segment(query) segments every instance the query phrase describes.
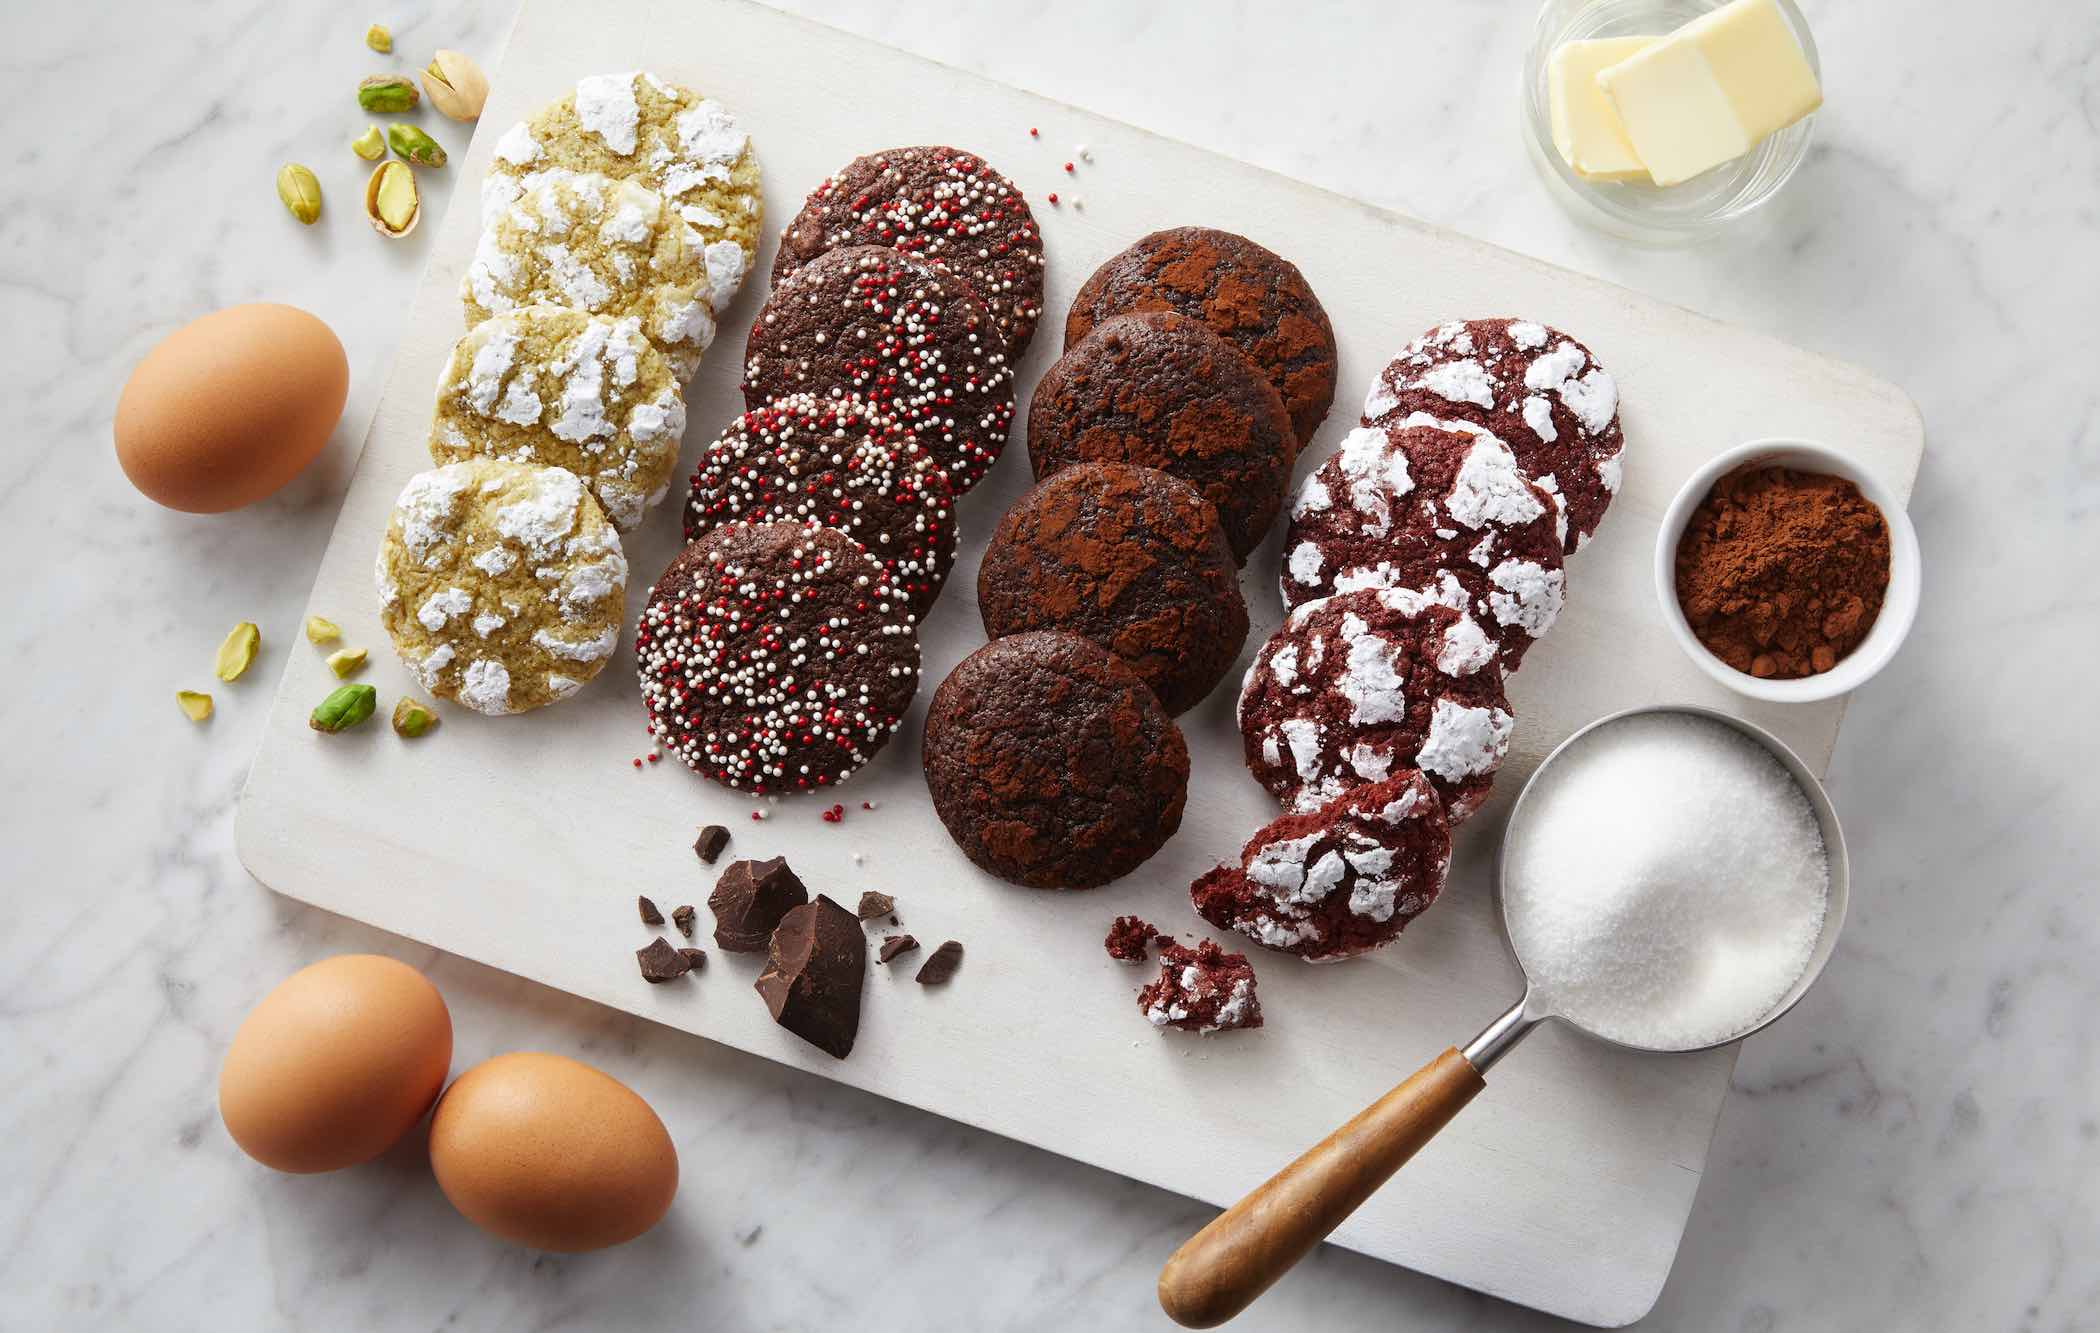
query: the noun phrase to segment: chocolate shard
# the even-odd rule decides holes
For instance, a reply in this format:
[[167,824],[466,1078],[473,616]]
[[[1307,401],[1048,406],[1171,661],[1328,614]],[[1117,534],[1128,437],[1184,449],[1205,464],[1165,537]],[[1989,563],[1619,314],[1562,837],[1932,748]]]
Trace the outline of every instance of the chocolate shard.
[[664,924],[664,919],[659,910],[652,900],[646,896],[638,896],[638,909],[641,922],[646,925],[657,926]]
[[857,918],[825,895],[789,910],[771,937],[768,964],[753,984],[777,1024],[837,1059],[849,1056],[857,1034],[866,964],[866,942]]
[[880,948],[878,956],[880,963],[887,965],[901,954],[916,950],[920,947],[918,941],[908,933],[887,937]]
[[860,897],[857,913],[860,920],[867,921],[891,915],[895,912],[895,900],[892,896],[873,891],[867,891]]
[[702,863],[713,865],[730,840],[729,830],[722,825],[712,824],[702,828],[694,844],[694,851]]
[[958,941],[948,940],[941,944],[926,960],[916,975],[915,980],[922,985],[934,985],[947,983],[959,970],[963,957],[963,947]]
[[701,971],[705,964],[707,955],[702,949],[691,947],[683,947],[678,949],[678,953],[687,960],[690,971],[695,972]]
[[692,962],[662,937],[658,937],[648,947],[635,951],[642,977],[653,985],[668,982],[686,974],[692,967]]
[[687,940],[693,938],[695,930],[696,909],[689,904],[675,908],[670,918]]
[[714,938],[719,948],[732,952],[760,952],[766,950],[773,932],[792,908],[809,903],[808,890],[781,857],[763,861],[739,860],[726,867],[707,901],[716,918]]

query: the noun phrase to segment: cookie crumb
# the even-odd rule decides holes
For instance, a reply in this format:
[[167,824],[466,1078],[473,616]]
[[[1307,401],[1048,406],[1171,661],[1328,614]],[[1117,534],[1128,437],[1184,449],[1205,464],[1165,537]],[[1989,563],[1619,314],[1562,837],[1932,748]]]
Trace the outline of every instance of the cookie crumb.
[[657,926],[664,924],[664,918],[659,910],[652,900],[646,896],[638,896],[638,908],[640,920],[644,925]]
[[1150,923],[1134,915],[1124,915],[1115,918],[1104,941],[1104,946],[1109,956],[1119,961],[1138,964],[1148,961],[1150,948],[1156,940],[1160,944],[1171,943],[1171,939],[1160,932]]
[[946,984],[959,970],[963,957],[963,947],[957,940],[947,940],[929,956],[916,975],[914,980],[923,985]]
[[1236,1029],[1251,1029],[1263,1027],[1263,1016],[1255,988],[1255,975],[1244,953],[1226,954],[1214,941],[1205,939],[1192,949],[1170,942],[1161,948],[1161,976],[1138,993],[1138,1008],[1153,1025],[1204,1034]]
[[878,952],[879,961],[886,965],[902,954],[916,950],[920,947],[917,940],[908,934],[886,937]]

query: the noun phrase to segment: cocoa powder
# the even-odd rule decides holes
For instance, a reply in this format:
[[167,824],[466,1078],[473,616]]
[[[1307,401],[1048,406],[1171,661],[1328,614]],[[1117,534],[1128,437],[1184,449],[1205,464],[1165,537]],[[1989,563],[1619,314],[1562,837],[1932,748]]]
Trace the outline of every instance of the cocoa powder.
[[1865,638],[1881,610],[1889,577],[1890,539],[1884,515],[1849,479],[1773,466],[1741,469],[1719,480],[1691,517],[1677,548],[1675,570],[1677,598],[1694,633],[1710,651],[1734,668],[1760,678],[1796,679],[1830,670]]

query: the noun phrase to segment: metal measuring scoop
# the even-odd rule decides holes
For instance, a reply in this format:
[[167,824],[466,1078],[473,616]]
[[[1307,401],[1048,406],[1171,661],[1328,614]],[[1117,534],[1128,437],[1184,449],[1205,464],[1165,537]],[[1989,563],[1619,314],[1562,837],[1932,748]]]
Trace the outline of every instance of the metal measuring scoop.
[[[1594,1040],[1626,1050],[1662,1054],[1712,1050],[1762,1030],[1792,1008],[1820,975],[1835,946],[1846,913],[1849,885],[1847,853],[1835,812],[1819,781],[1783,743],[1754,725],[1727,714],[1692,706],[1641,707],[1606,716],[1571,735],[1537,767],[1511,809],[1495,861],[1493,898],[1503,942],[1526,979],[1526,993],[1464,1046],[1448,1049],[1212,1221],[1171,1256],[1158,1279],[1158,1296],[1165,1313],[1186,1327],[1213,1327],[1237,1315],[1362,1204],[1484,1088],[1484,1074],[1542,1021],[1555,1019]],[[1823,924],[1806,968],[1788,992],[1754,1025],[1723,1041],[1695,1047],[1645,1047],[1606,1037],[1552,1007],[1551,999],[1530,983],[1526,962],[1514,945],[1502,886],[1508,849],[1541,776],[1578,741],[1627,719],[1658,714],[1693,716],[1723,723],[1765,748],[1793,778],[1817,819],[1826,853],[1828,884]]]

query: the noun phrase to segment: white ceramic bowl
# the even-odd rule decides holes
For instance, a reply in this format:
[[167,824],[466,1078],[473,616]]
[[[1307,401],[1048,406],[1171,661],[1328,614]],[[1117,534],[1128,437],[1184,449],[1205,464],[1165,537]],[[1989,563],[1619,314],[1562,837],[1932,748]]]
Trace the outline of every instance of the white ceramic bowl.
[[[1840,452],[1828,446],[1801,439],[1773,438],[1749,442],[1717,455],[1684,484],[1664,514],[1655,552],[1655,582],[1664,620],[1684,652],[1716,681],[1745,696],[1772,702],[1809,702],[1837,697],[1862,685],[1894,657],[1914,623],[1921,590],[1921,562],[1915,531],[1901,503],[1880,480]],[[1679,540],[1693,513],[1720,478],[1741,467],[1774,465],[1847,478],[1882,512],[1890,533],[1890,576],[1881,611],[1866,638],[1828,672],[1797,679],[1762,679],[1732,668],[1706,648],[1694,634],[1676,597],[1675,562]]]

